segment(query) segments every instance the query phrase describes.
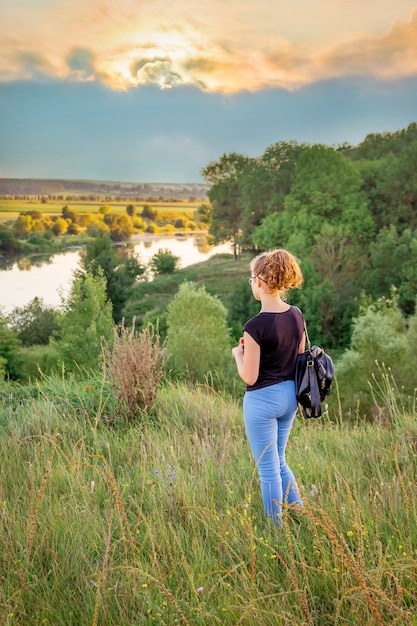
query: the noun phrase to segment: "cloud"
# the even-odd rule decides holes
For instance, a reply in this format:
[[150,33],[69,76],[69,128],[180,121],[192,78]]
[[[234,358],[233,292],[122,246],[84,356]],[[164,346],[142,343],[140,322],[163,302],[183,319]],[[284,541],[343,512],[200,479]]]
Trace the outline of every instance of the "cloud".
[[177,0],[169,6],[161,0],[120,0],[117,4],[106,0],[72,0],[71,5],[63,0],[39,1],[35,10],[24,6],[26,0],[22,0],[17,7],[4,10],[0,38],[0,80],[55,78],[66,81],[97,80],[116,90],[151,85],[167,88],[180,85],[194,86],[206,91],[231,93],[277,87],[292,90],[318,81],[349,76],[375,77],[388,80],[417,75],[417,12],[409,13],[416,0],[403,0],[396,9],[390,0],[370,0],[366,7],[356,0],[346,4],[345,0],[317,0],[313,8],[309,0],[299,0],[296,6],[288,0],[270,4],[270,0],[227,1]]
[[94,55],[91,50],[84,48],[73,48],[67,57],[66,63],[70,71],[70,76],[73,80],[78,81],[87,80],[92,78],[94,73]]

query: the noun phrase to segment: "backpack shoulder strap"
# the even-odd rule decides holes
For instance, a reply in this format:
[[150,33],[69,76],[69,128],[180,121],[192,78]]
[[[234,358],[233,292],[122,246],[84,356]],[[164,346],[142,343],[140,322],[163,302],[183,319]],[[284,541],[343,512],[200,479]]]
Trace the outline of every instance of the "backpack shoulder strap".
[[294,309],[298,310],[302,317],[304,326],[304,330],[306,337],[307,346],[310,351],[311,347],[311,343],[307,329],[306,322],[303,314],[299,307],[292,305]]

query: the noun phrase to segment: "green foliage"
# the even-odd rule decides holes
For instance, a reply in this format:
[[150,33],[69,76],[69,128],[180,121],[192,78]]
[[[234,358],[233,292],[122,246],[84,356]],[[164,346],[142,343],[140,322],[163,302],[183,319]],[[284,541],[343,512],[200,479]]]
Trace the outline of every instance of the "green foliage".
[[394,286],[397,290],[399,305],[404,313],[411,314],[415,311],[415,301],[417,290],[417,230],[405,229],[400,235],[392,224],[390,227],[381,229],[375,241],[370,244],[369,255],[369,265],[364,274],[364,285],[367,291],[377,297],[382,297],[389,293]]
[[108,300],[112,303],[113,318],[116,323],[120,322],[123,316],[123,309],[128,297],[129,290],[133,285],[138,277],[144,274],[145,268],[135,256],[129,251],[118,251],[113,244],[109,235],[105,234],[96,238],[86,246],[85,250],[81,255],[81,264],[84,272],[89,272],[94,276],[103,275],[106,280],[106,292]]
[[175,376],[187,376],[193,381],[206,382],[210,376],[215,376],[220,381],[226,381],[230,362],[231,339],[226,320],[227,312],[224,306],[219,299],[207,293],[204,287],[198,287],[194,284],[186,282],[181,285],[178,292],[168,306],[167,315],[167,351],[169,355],[168,367]]
[[59,370],[59,357],[55,345],[34,345],[29,347],[21,349],[21,355],[23,364],[20,379],[23,382],[32,381],[43,378],[43,377],[51,374]]
[[9,325],[16,333],[22,345],[26,347],[33,345],[48,344],[50,338],[58,328],[56,313],[53,308],[44,306],[42,299],[36,297],[24,307],[15,307],[9,316]]
[[9,256],[17,254],[20,250],[21,246],[18,240],[10,230],[4,225],[0,224],[0,255],[4,255]]
[[242,194],[239,182],[241,174],[248,162],[247,157],[234,153],[225,154],[216,162],[210,162],[202,171],[202,176],[213,185],[208,194],[212,206],[209,232],[216,244],[229,240],[233,241],[234,255],[236,259],[240,254],[243,203],[242,205]]
[[170,274],[174,273],[177,269],[180,261],[180,257],[176,256],[168,249],[159,249],[157,253],[153,255],[149,262],[149,266],[153,274],[159,276],[165,274]]
[[203,203],[198,207],[197,212],[198,218],[201,223],[208,226],[211,222],[212,218],[212,209],[211,205],[207,202]]
[[104,277],[99,275],[95,276],[87,273],[74,279],[68,299],[63,303],[59,334],[58,338],[53,342],[60,357],[68,371],[78,371],[82,368],[98,369],[102,353],[102,340],[106,340],[111,344],[113,329],[112,307],[106,296],[106,281]]
[[234,340],[237,343],[242,335],[243,330],[243,326],[247,320],[259,313],[260,307],[259,302],[254,299],[249,288],[246,279],[241,279],[236,281],[236,284],[230,296],[230,299],[227,300],[228,322]]
[[130,217],[134,217],[136,212],[136,207],[132,204],[128,204],[126,208],[126,214]]
[[417,346],[415,332],[417,325],[417,318],[415,314],[407,323],[402,315],[398,305],[398,299],[395,292],[391,299],[382,299],[361,308],[359,316],[354,321],[350,349],[346,350],[336,365],[336,371],[344,408],[358,406],[357,411],[370,417],[379,417],[379,413],[371,414],[379,407],[374,401],[373,393],[374,381],[381,380],[387,373],[400,383],[402,400],[413,395],[415,390],[415,357]]
[[12,380],[19,380],[21,376],[22,364],[22,358],[19,348],[20,342],[15,331],[8,327],[8,318],[0,311],[0,377],[2,378],[6,377]]

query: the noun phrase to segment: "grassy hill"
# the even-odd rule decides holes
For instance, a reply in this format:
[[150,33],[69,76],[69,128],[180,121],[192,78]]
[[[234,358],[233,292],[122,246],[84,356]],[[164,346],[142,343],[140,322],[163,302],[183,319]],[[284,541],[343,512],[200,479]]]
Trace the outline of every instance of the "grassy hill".
[[8,387],[0,403],[0,518],[0,624],[71,626],[151,624],[226,625],[406,625],[415,626],[417,599],[417,424],[413,415],[400,412],[391,402],[386,406],[391,419],[385,424],[346,423],[341,414],[334,420],[306,421],[298,417],[289,443],[288,460],[302,486],[305,507],[296,513],[285,508],[282,530],[269,525],[263,515],[256,473],[245,436],[240,402],[220,396],[207,387],[164,383],[151,413],[132,424],[109,424],[115,405],[105,381],[87,376],[78,381],[52,377],[33,387]]

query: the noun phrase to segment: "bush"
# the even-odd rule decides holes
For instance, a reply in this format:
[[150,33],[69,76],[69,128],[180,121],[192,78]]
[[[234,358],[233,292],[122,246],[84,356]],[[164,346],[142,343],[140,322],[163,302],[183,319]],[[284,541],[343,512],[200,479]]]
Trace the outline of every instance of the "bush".
[[89,236],[94,237],[98,237],[101,235],[106,234],[110,232],[109,226],[102,221],[97,220],[93,222],[93,221],[88,224],[87,229],[86,231]]
[[22,360],[20,352],[20,342],[15,331],[9,328],[7,321],[7,317],[2,314],[0,309],[0,377],[2,378],[6,377],[12,380],[18,380],[21,378],[22,366]]
[[222,303],[218,298],[207,293],[204,287],[197,288],[193,283],[186,282],[181,285],[179,290],[168,306],[167,317],[167,347],[170,357],[168,362],[173,374],[178,376],[185,375],[195,382],[206,382],[214,376],[220,384],[224,385],[231,377],[231,341],[229,329],[226,320],[227,311]]
[[58,328],[57,315],[53,308],[44,306],[43,300],[36,297],[25,306],[21,307],[15,307],[8,317],[9,325],[16,333],[19,339],[24,347],[35,345],[48,344],[50,338]]
[[69,371],[78,371],[82,368],[98,368],[100,362],[102,337],[110,341],[113,327],[112,304],[107,300],[106,289],[106,280],[100,273],[96,276],[87,273],[77,277],[74,281],[68,299],[63,304],[60,325],[59,338],[52,342],[56,347],[62,361]]
[[166,359],[165,342],[161,344],[159,335],[158,328],[149,323],[138,335],[134,323],[129,331],[122,322],[121,328],[114,327],[113,347],[111,349],[106,343],[103,350],[103,363],[105,374],[113,389],[116,401],[117,410],[120,416],[131,422],[142,414],[148,412],[156,396],[157,391],[162,381]]
[[401,313],[395,293],[392,299],[381,299],[360,310],[360,314],[354,322],[350,349],[345,352],[335,366],[342,403],[342,408],[347,415],[350,409],[373,418],[381,419],[381,415],[372,390],[381,378],[385,378],[387,372],[396,380],[400,382],[404,398],[414,393],[415,381],[415,343],[414,335],[417,322],[417,315],[406,322]]
[[175,272],[178,268],[180,257],[176,256],[168,249],[159,249],[157,253],[152,257],[149,263],[150,268],[152,272],[156,275],[171,274]]

